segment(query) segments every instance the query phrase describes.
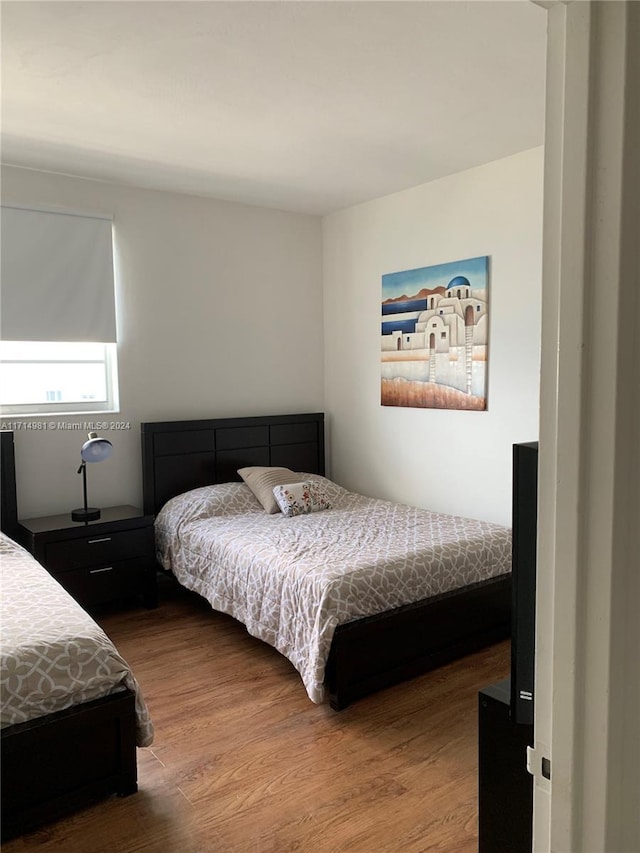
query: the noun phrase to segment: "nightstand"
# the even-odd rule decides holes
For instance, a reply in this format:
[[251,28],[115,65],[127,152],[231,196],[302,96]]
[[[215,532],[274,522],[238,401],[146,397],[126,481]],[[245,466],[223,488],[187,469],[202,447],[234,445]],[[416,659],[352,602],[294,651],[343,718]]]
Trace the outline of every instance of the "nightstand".
[[100,519],[84,523],[73,522],[70,514],[19,520],[22,530],[22,543],[34,556],[82,606],[86,608],[138,595],[142,597],[147,607],[157,607],[156,568],[153,517],[132,506],[117,506],[102,509]]

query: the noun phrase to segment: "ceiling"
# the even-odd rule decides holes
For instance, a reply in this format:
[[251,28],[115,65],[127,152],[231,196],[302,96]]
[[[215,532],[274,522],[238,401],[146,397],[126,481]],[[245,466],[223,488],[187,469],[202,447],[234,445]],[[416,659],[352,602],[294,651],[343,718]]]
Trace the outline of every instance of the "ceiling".
[[2,162],[18,165],[319,215],[418,185],[543,143],[546,31],[546,11],[527,0],[411,0],[355,0],[279,0],[176,2],[76,2],[1,2],[2,44]]

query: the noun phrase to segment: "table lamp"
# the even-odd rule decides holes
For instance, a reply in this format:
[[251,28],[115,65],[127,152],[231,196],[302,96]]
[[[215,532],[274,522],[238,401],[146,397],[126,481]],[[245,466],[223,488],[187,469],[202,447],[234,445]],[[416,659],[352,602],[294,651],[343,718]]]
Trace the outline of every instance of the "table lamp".
[[100,462],[110,457],[113,451],[113,444],[107,439],[98,437],[97,433],[93,432],[88,432],[88,439],[83,445],[81,449],[81,457],[82,461],[77,473],[82,474],[83,480],[83,490],[84,504],[83,508],[75,509],[71,512],[72,521],[85,522],[95,520],[100,518],[101,512],[99,508],[87,506],[87,488],[86,465],[88,463]]

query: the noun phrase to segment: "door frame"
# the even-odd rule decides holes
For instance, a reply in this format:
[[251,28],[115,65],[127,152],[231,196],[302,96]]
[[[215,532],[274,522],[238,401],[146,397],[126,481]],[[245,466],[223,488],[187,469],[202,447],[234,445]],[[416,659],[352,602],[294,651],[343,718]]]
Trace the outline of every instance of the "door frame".
[[[535,749],[529,760],[534,777],[534,851],[639,850],[640,836],[636,806],[640,793],[639,771],[629,744],[637,741],[640,710],[637,650],[640,646],[637,555],[640,551],[640,453],[638,449],[640,430],[640,297],[638,293],[639,169],[637,161],[640,76],[632,45],[640,43],[640,5],[632,2],[545,2],[548,21],[543,246],[542,353],[541,363]],[[551,760],[551,781],[542,774],[542,757]]]

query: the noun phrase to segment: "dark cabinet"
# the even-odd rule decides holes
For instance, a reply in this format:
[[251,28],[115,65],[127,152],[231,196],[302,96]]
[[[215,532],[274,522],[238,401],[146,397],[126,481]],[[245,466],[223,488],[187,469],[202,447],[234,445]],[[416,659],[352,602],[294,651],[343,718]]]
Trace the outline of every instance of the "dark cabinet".
[[82,606],[88,607],[134,596],[141,596],[148,607],[157,605],[155,550],[153,516],[145,516],[137,508],[129,506],[103,508],[100,519],[86,523],[73,522],[69,514],[20,520],[23,544],[35,557]]
[[510,711],[510,678],[482,689],[479,693],[479,749],[478,758],[479,780],[478,813],[479,827],[479,853],[531,853],[532,844],[533,792],[533,778],[526,769],[526,748],[533,744],[533,725],[513,723]]

